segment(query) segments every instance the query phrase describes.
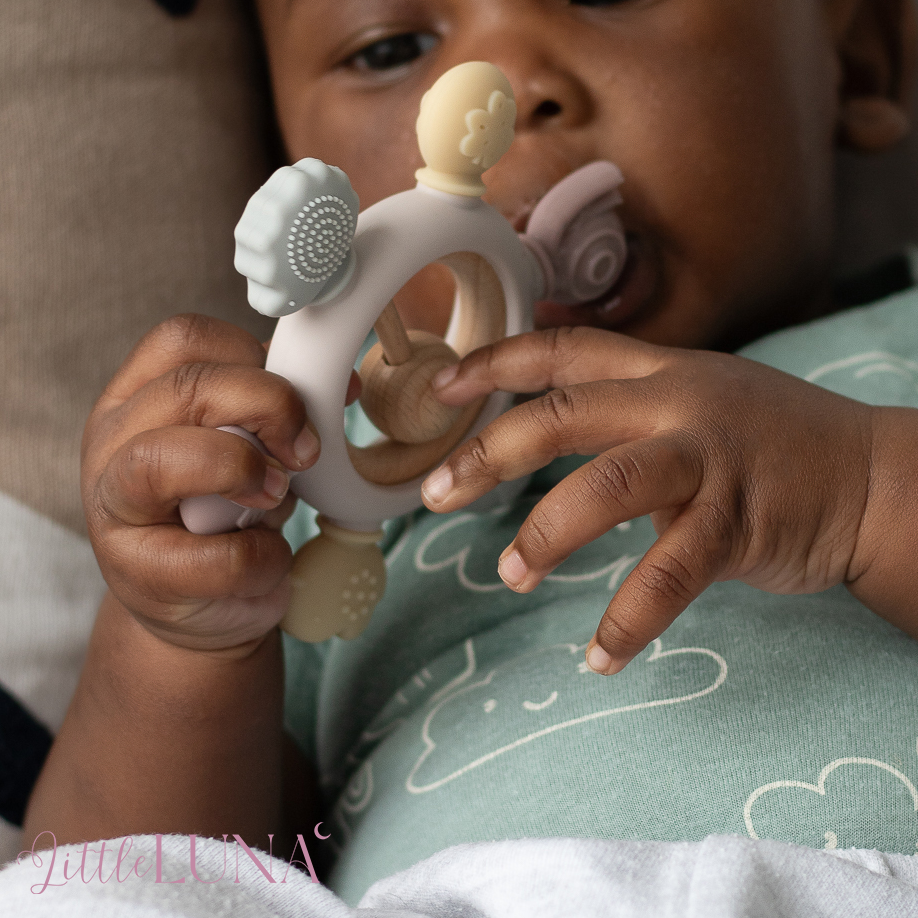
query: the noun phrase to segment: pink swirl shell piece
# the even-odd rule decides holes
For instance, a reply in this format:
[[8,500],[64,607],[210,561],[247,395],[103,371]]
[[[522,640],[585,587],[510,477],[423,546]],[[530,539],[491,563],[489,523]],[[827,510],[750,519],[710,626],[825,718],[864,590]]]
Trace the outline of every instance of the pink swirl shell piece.
[[627,247],[624,229],[615,209],[623,201],[618,189],[623,181],[621,171],[610,162],[594,162],[572,173],[552,188],[541,200],[531,215],[523,240],[531,247],[546,271],[546,298],[562,304],[582,303],[597,298],[610,289],[624,268],[627,255]]

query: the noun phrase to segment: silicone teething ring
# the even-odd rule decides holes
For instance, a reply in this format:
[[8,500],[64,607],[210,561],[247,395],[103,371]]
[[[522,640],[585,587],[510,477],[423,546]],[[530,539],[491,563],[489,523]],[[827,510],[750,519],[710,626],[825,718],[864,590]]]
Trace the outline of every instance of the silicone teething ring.
[[322,442],[321,456],[313,467],[292,477],[291,487],[298,496],[340,525],[359,530],[377,529],[381,520],[401,515],[419,506],[421,476],[465,436],[472,434],[509,407],[513,397],[505,392],[491,395],[480,410],[473,405],[444,437],[419,446],[384,442],[361,450],[349,443],[344,434],[343,416],[349,376],[365,339],[385,307],[406,282],[429,263],[444,262],[457,279],[457,303],[446,339],[460,354],[505,336],[530,330],[529,308],[540,282],[537,266],[505,218],[484,202],[419,187],[383,200],[360,215],[353,245],[356,268],[348,286],[331,302],[311,305],[280,319],[269,351],[267,369],[287,377],[299,391]]

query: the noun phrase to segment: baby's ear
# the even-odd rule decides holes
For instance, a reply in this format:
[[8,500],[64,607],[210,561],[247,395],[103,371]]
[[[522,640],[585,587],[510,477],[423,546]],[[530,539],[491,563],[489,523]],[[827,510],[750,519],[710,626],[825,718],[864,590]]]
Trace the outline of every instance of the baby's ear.
[[862,152],[880,152],[894,145],[908,134],[911,128],[910,99],[915,72],[916,26],[915,0],[841,0],[834,4],[837,45],[841,70],[840,93],[840,129],[842,143]]

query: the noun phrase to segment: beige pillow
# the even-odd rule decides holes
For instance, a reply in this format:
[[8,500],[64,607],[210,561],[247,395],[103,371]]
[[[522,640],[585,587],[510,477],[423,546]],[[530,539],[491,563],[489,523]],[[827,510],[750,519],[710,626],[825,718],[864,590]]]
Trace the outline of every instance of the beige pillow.
[[264,96],[256,29],[239,0],[200,0],[192,15],[175,19],[151,0],[4,0],[0,5],[0,366],[0,490],[79,533],[84,529],[78,486],[78,455],[82,427],[91,406],[134,342],[161,319],[184,310],[222,315],[267,337],[270,327],[247,307],[243,281],[234,271],[232,229],[249,194],[265,179],[269,107]]

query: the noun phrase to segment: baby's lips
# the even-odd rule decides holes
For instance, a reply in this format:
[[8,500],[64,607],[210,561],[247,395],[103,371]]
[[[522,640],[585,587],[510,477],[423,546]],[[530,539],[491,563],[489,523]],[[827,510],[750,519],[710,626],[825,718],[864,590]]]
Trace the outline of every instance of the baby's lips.
[[[624,181],[621,171],[613,163],[603,160],[597,160],[572,168],[568,166],[557,170],[551,177],[537,176],[527,183],[519,173],[514,173],[515,188],[502,194],[498,183],[489,182],[489,190],[483,199],[497,208],[519,234],[529,231],[531,218],[536,211],[541,209],[540,219],[547,217],[550,223],[552,213],[557,213],[564,224],[590,203],[609,193],[615,192]],[[519,194],[516,189],[529,186],[529,193]],[[616,204],[621,204],[620,197]]]

